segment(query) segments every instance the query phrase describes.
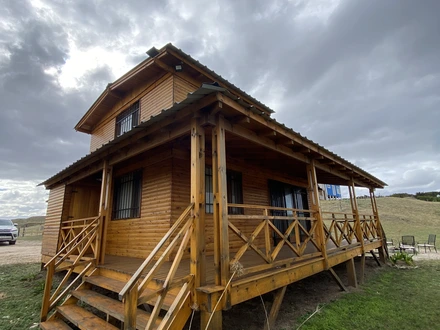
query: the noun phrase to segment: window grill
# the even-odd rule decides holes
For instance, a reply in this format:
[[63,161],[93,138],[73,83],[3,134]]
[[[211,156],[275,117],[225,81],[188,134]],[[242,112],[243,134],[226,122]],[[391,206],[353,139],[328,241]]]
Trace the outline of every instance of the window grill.
[[142,174],[141,170],[137,170],[139,171],[132,172],[115,179],[114,198],[112,219],[116,220],[119,219],[126,219],[140,217],[140,210],[142,179]]
[[131,129],[139,124],[139,101],[132,105],[126,110],[119,115],[116,119],[116,137],[118,137],[127,132],[131,130]]

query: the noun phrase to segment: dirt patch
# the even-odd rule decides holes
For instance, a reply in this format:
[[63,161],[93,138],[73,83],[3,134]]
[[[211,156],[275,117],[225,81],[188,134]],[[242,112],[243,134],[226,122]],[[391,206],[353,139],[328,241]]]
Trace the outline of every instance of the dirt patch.
[[21,263],[35,263],[41,261],[41,241],[34,241],[18,240],[15,245],[10,245],[4,242],[0,243],[0,265],[14,264]]
[[[318,308],[334,300],[347,293],[342,291],[331,276],[329,272],[322,272],[294,283],[288,286],[279,313],[276,324],[274,329],[292,329],[298,326],[297,321],[300,316],[314,312]],[[232,307],[229,311],[223,312],[223,329],[246,330],[261,330],[265,324],[266,318],[265,313],[269,314],[273,300],[273,294],[269,293]],[[367,257],[365,268],[365,282],[379,271],[387,266],[379,267],[373,258]],[[348,285],[347,271],[345,265],[340,265],[333,268],[346,286]],[[196,312],[191,329],[198,330],[200,323],[199,315]],[[359,280],[360,259],[355,259],[357,274]],[[349,292],[353,292],[360,289],[348,287]]]

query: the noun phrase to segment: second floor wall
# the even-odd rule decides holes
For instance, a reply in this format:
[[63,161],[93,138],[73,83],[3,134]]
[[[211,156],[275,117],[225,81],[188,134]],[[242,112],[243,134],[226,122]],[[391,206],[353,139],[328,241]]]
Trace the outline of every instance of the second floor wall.
[[[136,126],[135,120],[139,123],[147,121],[153,116],[157,115],[164,109],[168,109],[175,103],[180,102],[186,98],[188,93],[193,92],[199,87],[188,81],[183,77],[167,73],[160,77],[144,83],[138,88],[128,93],[115,104],[109,112],[96,126],[93,130],[91,135],[90,152],[94,151],[115,138],[121,132],[129,130],[131,126]],[[123,122],[124,126],[121,131],[121,117],[135,104],[138,108],[138,113],[129,118]]]

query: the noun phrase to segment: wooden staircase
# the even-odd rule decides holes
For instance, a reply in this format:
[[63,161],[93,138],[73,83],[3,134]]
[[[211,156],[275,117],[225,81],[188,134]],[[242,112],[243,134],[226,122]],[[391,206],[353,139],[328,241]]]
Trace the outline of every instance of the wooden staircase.
[[[75,290],[71,291],[64,303],[56,308],[54,314],[46,321],[41,323],[40,327],[45,330],[60,329],[122,329],[125,315],[125,309],[124,302],[119,301],[118,294],[127,283],[115,278],[109,277],[109,274],[101,275],[99,269],[90,276],[85,276],[82,283]],[[168,328],[177,329],[182,329],[191,314],[190,301],[190,295],[180,301],[176,302],[180,288],[176,288],[169,290],[164,300],[159,317],[155,321],[155,325],[150,329],[157,329],[162,328],[161,323],[172,305],[178,303],[181,305],[178,313]],[[145,308],[138,307],[136,315],[136,329],[146,329],[151,314],[148,310],[156,304],[156,297],[155,293],[158,289],[147,288],[142,294],[141,298],[146,296],[147,302],[144,306]]]

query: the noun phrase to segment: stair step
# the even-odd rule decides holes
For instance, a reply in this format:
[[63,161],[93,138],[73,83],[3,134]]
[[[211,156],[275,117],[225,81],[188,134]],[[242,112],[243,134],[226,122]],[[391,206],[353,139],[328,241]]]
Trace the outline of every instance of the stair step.
[[59,319],[54,319],[40,323],[40,328],[44,330],[71,330],[73,329],[69,326],[63,321]]
[[72,324],[78,327],[83,330],[95,329],[106,330],[118,330],[118,328],[108,323],[104,320],[100,318],[92,313],[76,305],[70,304],[57,307],[57,311],[64,317],[69,320]]
[[[96,292],[92,290],[86,289],[72,291],[72,295],[91,306],[96,308],[107,314],[108,314],[121,321],[124,321],[124,307],[123,303],[117,300],[107,297]],[[137,308],[137,329],[145,329],[151,314],[147,312]],[[157,318],[156,325],[157,325],[161,322],[161,318]]]
[[[113,292],[118,293],[122,290],[126,283],[125,282],[114,279],[100,275],[93,275],[95,276],[90,276],[86,278],[86,282],[105,289],[109,290]],[[168,310],[176,297],[180,289],[181,288],[177,287],[170,290],[165,298],[164,303],[161,309]],[[150,295],[156,291],[152,290],[154,289],[146,288],[140,297]],[[153,305],[155,304],[156,299],[154,298],[150,300],[149,299],[148,304]]]

